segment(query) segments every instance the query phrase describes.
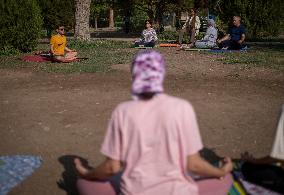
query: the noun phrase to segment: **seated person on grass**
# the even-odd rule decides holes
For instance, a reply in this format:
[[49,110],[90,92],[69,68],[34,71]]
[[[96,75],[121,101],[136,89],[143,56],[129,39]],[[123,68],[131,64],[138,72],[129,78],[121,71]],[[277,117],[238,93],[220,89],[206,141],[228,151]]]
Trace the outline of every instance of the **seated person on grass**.
[[[232,183],[230,172],[232,171],[233,165],[229,157],[223,158],[223,164],[219,167],[215,167],[210,164],[200,156],[199,152],[203,147],[195,113],[191,104],[185,100],[168,95],[164,91],[164,87],[163,83],[166,72],[166,66],[163,56],[158,52],[150,49],[148,50],[143,50],[134,57],[131,67],[132,81],[131,94],[134,99],[123,103],[119,104],[113,112],[101,149],[102,154],[105,155],[105,160],[95,168],[87,168],[78,158],[74,160],[75,167],[79,175],[77,182],[77,188],[80,195],[116,195],[120,194],[129,195],[209,195],[226,195]],[[193,173],[201,176],[212,177],[202,180],[194,181]]]
[[77,54],[76,50],[72,50],[70,49],[66,46],[67,42],[66,36],[63,34],[65,34],[65,30],[63,25],[59,25],[56,30],[57,34],[52,36],[50,42],[50,50],[54,61],[61,62],[66,62],[71,61],[76,59]]
[[213,19],[209,19],[208,22],[208,27],[205,36],[204,35],[203,39],[196,41],[195,44],[196,48],[212,48],[216,45],[217,33],[217,29],[215,27],[215,21]]
[[261,158],[254,158],[252,154],[246,153],[242,154],[242,158],[245,162],[242,165],[242,173],[245,179],[250,182],[261,186],[284,195],[284,136],[284,106],[283,104],[281,111],[278,123],[274,140],[272,146],[270,154]]
[[138,41],[135,42],[135,47],[138,47],[142,45],[142,46],[147,47],[154,47],[157,40],[158,40],[156,32],[152,27],[152,24],[150,20],[146,20],[145,23],[145,28],[142,32],[142,36],[143,38]]
[[191,45],[190,43],[190,47],[192,47],[196,39],[195,38],[199,33],[200,25],[201,25],[199,17],[197,15],[197,9],[193,8],[190,11],[190,15],[186,20],[185,24],[183,25],[182,29],[179,30],[179,44],[182,45],[184,33],[189,34],[189,38]]
[[276,130],[275,137],[272,146],[270,154],[261,158],[254,158],[253,155],[250,154],[246,152],[247,153],[242,154],[242,156],[243,160],[248,161],[252,163],[259,164],[263,164],[280,163],[284,164],[284,138],[283,140],[284,134],[284,103],[282,106],[278,123]]
[[244,26],[241,25],[241,18],[238,16],[234,16],[233,19],[233,26],[230,27],[228,31],[228,34],[226,35],[222,38],[217,40],[218,44],[219,44],[219,48],[223,49],[238,50],[243,48],[245,46],[243,45],[245,38],[245,30]]

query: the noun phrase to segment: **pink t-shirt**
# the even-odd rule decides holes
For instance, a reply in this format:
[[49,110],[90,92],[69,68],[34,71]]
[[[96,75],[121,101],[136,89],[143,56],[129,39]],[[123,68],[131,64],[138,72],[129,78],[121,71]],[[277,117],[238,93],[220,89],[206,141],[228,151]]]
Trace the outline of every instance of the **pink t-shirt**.
[[126,195],[193,195],[198,194],[197,186],[193,180],[187,173],[187,156],[197,153],[203,147],[196,118],[194,111],[190,103],[184,100],[164,94],[158,94],[150,100],[133,100],[119,104],[113,112],[101,150],[104,155],[113,159],[122,161],[125,167],[122,175],[121,186],[122,193]]

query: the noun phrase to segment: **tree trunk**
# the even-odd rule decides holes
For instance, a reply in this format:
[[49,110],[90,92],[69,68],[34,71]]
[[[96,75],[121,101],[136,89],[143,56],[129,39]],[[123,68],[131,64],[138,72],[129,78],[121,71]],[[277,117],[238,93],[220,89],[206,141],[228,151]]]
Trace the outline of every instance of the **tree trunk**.
[[109,28],[114,28],[114,11],[112,7],[111,6],[109,13]]
[[99,29],[98,28],[98,18],[99,17],[95,16],[95,30]]
[[74,37],[77,39],[85,40],[89,40],[90,38],[89,22],[90,12],[90,8],[91,0],[75,0],[75,32]]

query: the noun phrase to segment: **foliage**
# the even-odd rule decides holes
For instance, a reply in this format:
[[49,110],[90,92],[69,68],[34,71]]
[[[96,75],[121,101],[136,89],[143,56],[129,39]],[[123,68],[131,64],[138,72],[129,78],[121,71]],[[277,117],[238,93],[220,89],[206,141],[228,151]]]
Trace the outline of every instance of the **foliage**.
[[138,9],[137,8],[134,12],[133,10],[133,15],[130,19],[130,28],[132,32],[142,32],[142,31],[145,27],[145,20],[149,19],[148,18],[147,14],[144,12]]
[[178,37],[178,32],[176,31],[165,31],[162,33],[158,34],[158,38],[160,41],[169,40],[176,40]]
[[247,35],[250,37],[263,37],[271,35],[278,35],[282,31],[281,26],[283,27],[283,22],[284,16],[283,11],[284,5],[282,0],[273,0],[269,1],[263,0],[221,0],[217,1],[215,0],[211,5],[211,10],[214,11],[225,24],[229,22],[234,15],[238,15],[242,17],[242,22],[247,29]]
[[97,27],[102,27],[100,21],[98,21],[98,18],[106,18],[107,13],[108,9],[108,5],[106,1],[102,0],[92,0],[90,8],[90,21],[92,26]]
[[11,46],[3,46],[5,47],[1,48],[0,52],[0,56],[9,56],[18,54],[20,52],[18,50]]
[[[156,1],[150,0],[118,0],[117,3],[123,11],[122,10],[123,15],[131,18],[132,30],[134,29],[134,31],[138,29],[138,27],[143,29],[144,25],[144,19],[148,19],[152,20],[154,27],[158,32],[162,31],[162,23],[163,17],[165,13],[170,13],[177,12],[179,13],[186,8],[188,8],[187,4],[188,5],[193,3],[193,0],[155,0]],[[141,22],[139,21],[143,21],[143,25],[141,25],[142,23],[137,24],[137,22]]]
[[73,29],[75,22],[74,14],[75,10],[74,0],[37,0],[39,4],[42,11],[42,15],[44,22],[44,26],[48,31],[48,36],[52,35],[51,34],[51,30],[55,30],[57,25],[64,25],[66,29]]
[[23,51],[29,51],[33,49],[37,44],[38,38],[40,37],[41,31],[42,20],[39,7],[36,0],[7,0],[1,1],[0,8],[0,45],[1,53],[9,53],[17,49]]

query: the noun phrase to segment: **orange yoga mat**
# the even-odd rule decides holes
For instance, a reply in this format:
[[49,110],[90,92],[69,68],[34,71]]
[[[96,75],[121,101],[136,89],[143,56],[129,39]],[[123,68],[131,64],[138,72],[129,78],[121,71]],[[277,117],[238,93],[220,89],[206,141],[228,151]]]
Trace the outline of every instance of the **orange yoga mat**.
[[178,47],[178,44],[168,43],[163,43],[158,46],[162,47]]

